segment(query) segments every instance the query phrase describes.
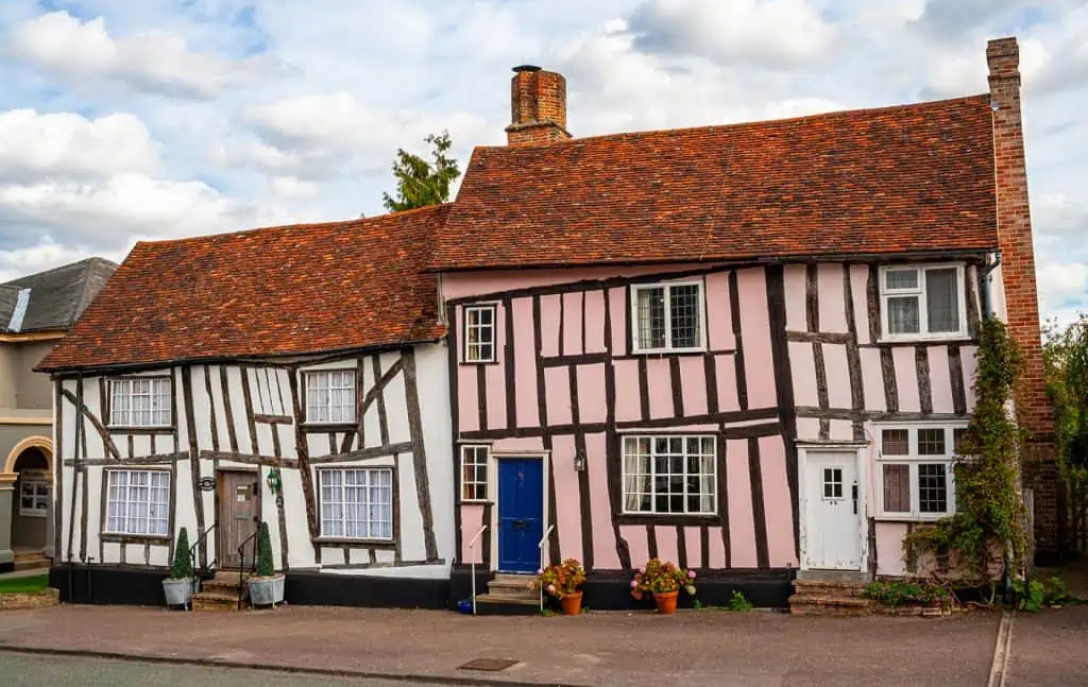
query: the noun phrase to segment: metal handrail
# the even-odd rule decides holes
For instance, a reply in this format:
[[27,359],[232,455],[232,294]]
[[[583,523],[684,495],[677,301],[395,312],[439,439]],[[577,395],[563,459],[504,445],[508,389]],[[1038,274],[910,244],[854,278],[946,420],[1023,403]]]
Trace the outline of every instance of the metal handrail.
[[[540,551],[540,569],[542,570],[547,567],[543,547],[548,540],[555,526],[550,524],[537,546]],[[543,586],[538,583],[539,593],[539,604],[541,613],[543,613],[544,603],[544,593]]]
[[471,586],[472,612],[475,617],[476,614],[476,577],[475,573],[476,559],[475,550],[476,544],[480,536],[488,529],[488,525],[483,525],[476,533],[471,540],[469,544],[471,560]]
[[[194,572],[197,571],[197,558],[196,553],[198,548],[201,543],[205,543],[209,534],[217,528],[218,523],[214,523],[204,531],[193,545],[189,548],[189,555]],[[191,581],[192,593],[198,592],[198,582],[200,574],[196,573]],[[212,563],[210,567],[206,564],[203,570],[205,573],[209,570],[214,570],[218,564],[217,557]]]
[[258,528],[237,547],[237,551],[239,558],[238,608],[238,610],[242,610],[244,575],[247,569],[245,565],[245,549],[251,540],[253,541],[253,570],[256,571],[257,545],[257,538],[260,531],[260,527],[258,523]]

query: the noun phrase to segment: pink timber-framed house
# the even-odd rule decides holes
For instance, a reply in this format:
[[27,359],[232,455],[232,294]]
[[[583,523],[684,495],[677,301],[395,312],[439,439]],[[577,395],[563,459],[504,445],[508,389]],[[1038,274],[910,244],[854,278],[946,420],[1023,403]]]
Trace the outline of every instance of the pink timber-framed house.
[[589,570],[593,606],[623,605],[630,572],[655,555],[703,571],[701,593],[722,601],[738,587],[762,604],[783,603],[793,575],[851,572],[860,577],[910,575],[915,563],[903,560],[902,538],[910,529],[955,511],[953,455],[972,408],[978,325],[986,312],[1006,321],[1028,360],[1016,401],[1020,424],[1032,432],[1026,475],[1035,487],[1039,550],[1053,546],[1053,456],[1050,412],[1043,393],[1039,324],[1021,124],[1017,42],[1011,37],[988,43],[990,93],[956,99],[775,121],[574,139],[567,131],[565,79],[529,65],[514,69],[509,146],[477,148],[431,258],[445,304],[455,451],[457,559],[487,571],[532,572],[540,561],[578,557]]

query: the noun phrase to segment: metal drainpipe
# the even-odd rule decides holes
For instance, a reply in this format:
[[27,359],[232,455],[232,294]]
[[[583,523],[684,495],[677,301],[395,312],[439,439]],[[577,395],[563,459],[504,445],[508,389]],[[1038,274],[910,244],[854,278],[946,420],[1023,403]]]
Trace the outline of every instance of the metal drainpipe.
[[993,262],[986,265],[981,275],[985,278],[983,282],[983,294],[982,292],[983,301],[984,317],[989,317],[992,313],[991,279],[990,274],[998,267],[1002,265],[1001,251],[999,250],[994,253],[995,257]]

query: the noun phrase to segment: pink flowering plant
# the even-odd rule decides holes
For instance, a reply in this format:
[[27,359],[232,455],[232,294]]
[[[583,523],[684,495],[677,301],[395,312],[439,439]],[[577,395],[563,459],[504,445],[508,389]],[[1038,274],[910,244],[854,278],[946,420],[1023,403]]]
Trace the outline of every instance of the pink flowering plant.
[[694,596],[697,592],[694,583],[696,573],[692,570],[685,570],[670,562],[664,562],[656,557],[647,562],[646,566],[639,569],[631,583],[631,595],[637,599],[642,599],[645,594],[675,592],[681,589],[685,590],[687,594]]
[[550,566],[539,570],[535,586],[542,589],[549,595],[561,601],[565,596],[578,592],[581,585],[585,582],[586,574],[582,564],[576,559],[570,558],[565,560],[560,564]]

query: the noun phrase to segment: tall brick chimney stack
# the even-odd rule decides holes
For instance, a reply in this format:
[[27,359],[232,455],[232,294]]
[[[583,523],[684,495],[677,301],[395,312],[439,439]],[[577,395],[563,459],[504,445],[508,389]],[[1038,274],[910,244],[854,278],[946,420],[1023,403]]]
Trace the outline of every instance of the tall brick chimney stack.
[[1061,546],[1057,491],[1058,477],[1055,459],[1053,411],[1046,394],[1033,247],[1021,112],[1021,86],[1018,43],[1014,36],[989,41],[987,48],[993,126],[997,203],[997,222],[1002,279],[1007,307],[1007,323],[1010,334],[1020,347],[1024,365],[1016,390],[1018,424],[1029,432],[1024,469],[1025,484],[1034,488],[1035,500],[1036,547],[1040,556],[1058,552]]
[[542,70],[538,67],[526,65],[513,68],[515,73],[511,85],[511,102],[512,122],[506,129],[509,146],[546,143],[568,140],[572,137],[566,130],[566,81],[561,74]]

